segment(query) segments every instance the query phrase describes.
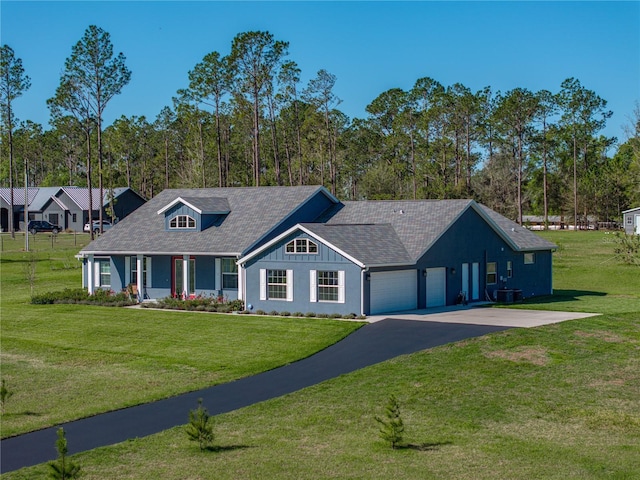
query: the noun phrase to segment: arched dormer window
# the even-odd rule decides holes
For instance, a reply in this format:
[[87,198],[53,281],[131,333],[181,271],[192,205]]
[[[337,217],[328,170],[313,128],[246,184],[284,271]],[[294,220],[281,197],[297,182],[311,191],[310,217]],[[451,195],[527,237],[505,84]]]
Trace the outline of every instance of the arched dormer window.
[[195,219],[188,215],[178,215],[170,220],[169,227],[171,229],[196,229],[196,223]]
[[318,254],[318,247],[316,243],[308,239],[304,238],[299,238],[287,243],[285,248],[285,252],[289,254],[308,254],[306,253],[314,254]]

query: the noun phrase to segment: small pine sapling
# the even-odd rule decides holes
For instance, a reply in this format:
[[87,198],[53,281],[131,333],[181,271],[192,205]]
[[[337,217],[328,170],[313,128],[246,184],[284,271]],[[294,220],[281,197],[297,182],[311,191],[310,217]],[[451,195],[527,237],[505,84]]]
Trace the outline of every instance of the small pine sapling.
[[4,414],[7,400],[13,395],[13,392],[8,389],[6,385],[6,380],[2,378],[0,386],[0,412]]
[[186,427],[186,432],[190,440],[198,442],[201,451],[203,451],[209,447],[213,441],[214,437],[212,419],[207,410],[207,409],[202,406],[202,399],[198,399],[198,409],[189,411],[189,423]]
[[69,480],[79,478],[81,474],[81,467],[67,459],[68,450],[66,436],[63,428],[59,428],[57,432],[56,449],[58,453],[58,459],[48,463],[49,469],[49,478],[56,480]]
[[400,411],[399,403],[395,395],[391,394],[385,408],[385,413],[384,418],[377,416],[375,418],[380,425],[379,435],[384,441],[389,442],[392,448],[395,449],[401,443],[403,438],[404,426]]

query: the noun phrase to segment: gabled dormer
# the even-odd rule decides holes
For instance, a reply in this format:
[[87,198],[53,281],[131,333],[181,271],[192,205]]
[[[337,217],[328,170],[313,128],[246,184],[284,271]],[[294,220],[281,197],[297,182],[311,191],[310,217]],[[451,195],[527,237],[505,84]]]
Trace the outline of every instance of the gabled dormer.
[[220,225],[224,219],[230,212],[229,202],[227,198],[219,197],[178,197],[157,212],[158,215],[164,215],[165,231],[202,231],[210,227]]

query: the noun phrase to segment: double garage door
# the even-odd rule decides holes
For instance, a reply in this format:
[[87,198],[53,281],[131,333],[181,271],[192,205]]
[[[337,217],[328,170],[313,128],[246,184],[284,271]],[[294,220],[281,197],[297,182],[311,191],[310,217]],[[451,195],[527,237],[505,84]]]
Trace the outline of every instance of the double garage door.
[[[380,272],[371,273],[370,296],[371,315],[390,312],[416,309],[418,304],[418,291],[417,286],[418,274],[416,270],[401,270],[403,271]],[[446,305],[446,268],[429,268],[426,272],[426,304],[427,308]]]
[[379,272],[372,272],[370,282],[370,305],[371,315],[389,312],[417,309],[417,270],[403,270],[401,271]]

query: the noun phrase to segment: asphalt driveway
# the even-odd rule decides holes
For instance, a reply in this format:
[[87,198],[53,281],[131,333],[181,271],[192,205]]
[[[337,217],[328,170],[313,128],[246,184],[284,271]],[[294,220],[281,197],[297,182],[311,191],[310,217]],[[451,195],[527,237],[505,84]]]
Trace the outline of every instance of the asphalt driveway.
[[[142,437],[187,423],[189,410],[195,408],[199,397],[212,415],[224,413],[299,390],[346,373],[402,355],[465,339],[479,336],[517,326],[531,326],[526,312],[519,310],[483,309],[462,309],[442,313],[406,312],[383,318],[372,317],[371,322],[336,344],[308,358],[273,370],[225,384],[151,403],[115,411],[6,439],[0,442],[0,474],[55,459],[56,430],[62,425],[66,433],[70,454],[76,453],[121,442],[131,438]],[[547,318],[546,324],[562,319],[579,318],[581,314],[558,316],[552,311],[532,314],[538,324]]]

